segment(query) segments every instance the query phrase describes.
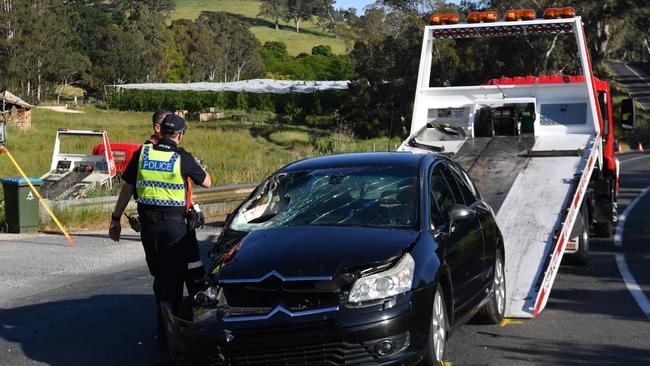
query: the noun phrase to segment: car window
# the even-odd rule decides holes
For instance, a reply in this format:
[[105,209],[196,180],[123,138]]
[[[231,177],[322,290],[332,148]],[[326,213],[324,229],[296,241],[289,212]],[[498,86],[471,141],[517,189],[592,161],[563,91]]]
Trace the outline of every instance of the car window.
[[465,205],[465,201],[458,185],[455,178],[454,179],[449,168],[445,163],[441,163],[439,169],[442,175],[447,182],[450,188],[452,195],[454,203]]
[[475,189],[473,185],[467,176],[462,170],[451,164],[449,164],[451,174],[456,182],[459,188],[465,202],[465,205],[469,206],[476,202],[476,196]]
[[444,175],[444,167],[442,163],[435,165],[432,170],[430,178],[431,213],[431,220],[435,227],[443,225],[447,222],[448,213],[450,208],[455,202],[454,194],[447,180]]

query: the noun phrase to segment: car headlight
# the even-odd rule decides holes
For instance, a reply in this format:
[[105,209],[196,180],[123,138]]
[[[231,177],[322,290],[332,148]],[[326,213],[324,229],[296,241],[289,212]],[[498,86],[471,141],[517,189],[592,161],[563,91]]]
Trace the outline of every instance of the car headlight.
[[348,298],[348,302],[356,304],[373,300],[378,300],[404,293],[410,290],[412,286],[414,272],[415,262],[410,254],[406,253],[394,267],[382,272],[359,278],[354,284],[351,290]]
[[213,305],[217,303],[218,291],[215,287],[209,286],[203,290],[196,293],[193,298],[196,303],[203,306]]

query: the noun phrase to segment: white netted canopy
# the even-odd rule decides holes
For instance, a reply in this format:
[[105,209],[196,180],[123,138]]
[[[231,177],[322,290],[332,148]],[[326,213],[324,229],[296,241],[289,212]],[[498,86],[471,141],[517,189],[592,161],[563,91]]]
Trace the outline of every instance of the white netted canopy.
[[287,93],[313,93],[318,91],[333,90],[347,90],[349,81],[345,80],[341,81],[307,81],[285,80],[261,79],[254,79],[243,81],[220,83],[205,82],[189,83],[151,83],[129,84],[122,84],[112,85],[113,87],[121,89],[187,91],[212,91],[217,92],[222,91],[243,92],[284,94]]

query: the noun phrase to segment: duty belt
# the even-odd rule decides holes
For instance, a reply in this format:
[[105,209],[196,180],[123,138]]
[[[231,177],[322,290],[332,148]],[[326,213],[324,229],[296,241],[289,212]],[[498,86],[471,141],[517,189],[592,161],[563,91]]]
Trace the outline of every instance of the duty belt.
[[140,212],[140,216],[155,222],[158,222],[168,220],[184,220],[185,216],[184,211],[173,212],[149,211]]

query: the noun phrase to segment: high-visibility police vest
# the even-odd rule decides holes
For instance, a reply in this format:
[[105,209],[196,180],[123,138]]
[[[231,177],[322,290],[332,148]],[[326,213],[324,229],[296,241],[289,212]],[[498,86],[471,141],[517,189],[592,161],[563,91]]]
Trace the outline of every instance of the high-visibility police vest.
[[184,207],[186,203],[186,195],[184,181],[181,174],[180,157],[178,153],[171,151],[161,151],[153,149],[153,144],[144,144],[141,151],[136,182],[137,202],[143,204],[161,206],[173,206]]

